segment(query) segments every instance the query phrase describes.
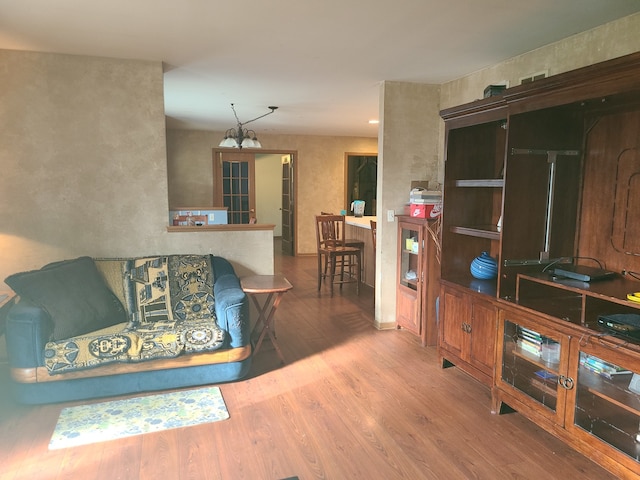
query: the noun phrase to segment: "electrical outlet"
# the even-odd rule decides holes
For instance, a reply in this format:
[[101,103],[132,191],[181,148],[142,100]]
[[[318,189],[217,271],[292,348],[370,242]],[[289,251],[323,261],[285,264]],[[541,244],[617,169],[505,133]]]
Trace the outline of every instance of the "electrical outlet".
[[393,210],[387,210],[387,221],[390,222],[394,222],[395,218],[395,211]]

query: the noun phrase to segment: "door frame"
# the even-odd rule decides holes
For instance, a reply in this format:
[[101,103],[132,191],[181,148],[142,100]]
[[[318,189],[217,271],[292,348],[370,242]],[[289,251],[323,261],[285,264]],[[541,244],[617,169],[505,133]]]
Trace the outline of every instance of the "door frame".
[[[375,157],[376,169],[379,155],[376,153],[345,152],[344,157],[344,209],[349,213],[351,202],[357,198],[353,198],[351,188],[352,187],[351,182],[350,163],[351,157],[364,157],[368,160]],[[366,211],[365,215],[371,215],[375,216],[377,213],[377,198],[374,199],[376,203],[367,202]],[[377,177],[376,180],[376,190],[374,194],[377,197]],[[362,195],[359,195],[358,199],[363,200]]]
[[[295,166],[295,156],[289,153],[287,154],[280,154],[281,162],[281,178],[282,182],[281,191],[281,200],[280,215],[282,227],[281,234],[281,252],[283,255],[296,256],[295,243],[296,236],[295,231],[297,225],[295,216],[296,212],[294,196],[295,196],[296,187],[295,174],[297,169]],[[284,234],[288,231],[288,237]],[[285,226],[285,216],[287,220]]]
[[[264,154],[287,155],[291,155],[291,163],[293,170],[293,176],[292,178],[294,187],[298,184],[298,175],[297,171],[298,155],[298,150],[276,149],[243,149],[239,150],[226,148],[212,148],[213,170],[213,197],[214,205],[218,202],[221,197],[221,192],[218,192],[219,178],[218,178],[220,170],[219,165],[220,154],[233,152],[247,154],[253,154],[254,163],[256,154]],[[293,255],[296,256],[298,251],[298,246],[296,230],[298,223],[298,214],[296,206],[297,202],[297,188],[292,189],[291,202],[293,203],[290,208],[293,210],[293,228],[291,229],[293,249]]]

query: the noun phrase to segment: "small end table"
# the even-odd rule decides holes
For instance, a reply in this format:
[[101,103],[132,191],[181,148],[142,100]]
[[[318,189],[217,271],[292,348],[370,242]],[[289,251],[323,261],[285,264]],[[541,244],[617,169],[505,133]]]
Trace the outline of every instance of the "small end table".
[[[261,323],[263,327],[254,350],[253,355],[257,354],[264,339],[265,335],[268,335],[282,363],[286,362],[276,340],[274,329],[274,315],[284,294],[293,287],[289,281],[282,275],[254,275],[241,278],[240,280],[243,291],[251,297],[259,313],[259,316],[251,333],[253,334]],[[268,294],[267,298],[261,306],[257,296],[260,294]]]

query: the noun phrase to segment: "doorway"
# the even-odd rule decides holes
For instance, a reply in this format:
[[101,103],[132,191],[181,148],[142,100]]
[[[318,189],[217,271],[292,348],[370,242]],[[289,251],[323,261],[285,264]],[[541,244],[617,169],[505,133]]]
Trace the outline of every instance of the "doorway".
[[292,151],[264,150],[257,151],[247,150],[213,149],[215,187],[213,204],[227,207],[229,223],[246,223],[275,224],[274,237],[281,237],[282,254],[295,256],[295,174],[294,161],[297,153]]
[[345,209],[348,213],[351,209],[351,203],[355,200],[361,200],[365,201],[364,216],[376,216],[377,170],[377,153],[345,153]]
[[255,184],[256,214],[257,222],[261,224],[274,224],[274,237],[282,237],[282,187],[281,154],[269,154],[255,153]]
[[295,244],[294,240],[295,234],[295,223],[294,219],[295,208],[294,169],[294,158],[293,154],[284,154],[282,157],[282,187],[281,192],[282,198],[281,202],[282,220],[282,253],[291,256],[295,256]]

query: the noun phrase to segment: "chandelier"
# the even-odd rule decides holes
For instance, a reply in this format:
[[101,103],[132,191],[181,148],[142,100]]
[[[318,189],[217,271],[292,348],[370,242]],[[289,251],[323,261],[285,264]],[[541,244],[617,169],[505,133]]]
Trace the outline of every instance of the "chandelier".
[[275,106],[270,106],[268,107],[271,111],[246,122],[242,123],[239,120],[233,103],[230,104],[237,122],[237,127],[235,128],[228,129],[225,133],[224,139],[219,144],[220,147],[243,148],[262,148],[262,146],[258,140],[255,131],[244,128],[245,125],[259,119],[271,114],[279,107]]

